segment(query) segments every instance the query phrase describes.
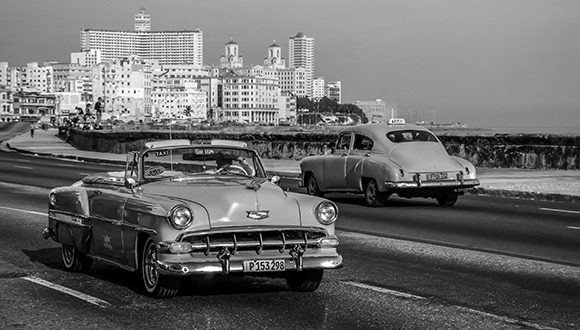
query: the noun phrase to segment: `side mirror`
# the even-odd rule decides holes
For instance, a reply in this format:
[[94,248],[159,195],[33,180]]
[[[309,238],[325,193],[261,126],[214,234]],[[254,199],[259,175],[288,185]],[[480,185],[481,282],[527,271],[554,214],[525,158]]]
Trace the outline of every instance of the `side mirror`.
[[133,193],[133,189],[137,186],[137,183],[135,179],[130,177],[125,179],[124,184],[125,188],[130,189]]
[[272,176],[271,180],[270,178],[271,183],[278,185],[280,181],[280,177],[276,175],[275,175],[273,176]]

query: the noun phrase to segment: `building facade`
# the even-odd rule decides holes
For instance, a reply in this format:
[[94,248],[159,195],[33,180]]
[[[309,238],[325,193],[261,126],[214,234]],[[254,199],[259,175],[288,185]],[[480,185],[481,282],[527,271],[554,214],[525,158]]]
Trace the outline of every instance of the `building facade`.
[[385,123],[387,120],[387,107],[386,102],[380,99],[377,99],[373,101],[356,101],[355,104],[357,106],[361,109],[367,118],[369,122],[374,122]]
[[327,83],[325,89],[325,94],[329,99],[334,101],[340,104],[342,101],[341,81],[333,81]]
[[0,86],[0,121],[5,122],[14,120],[13,102],[12,91],[4,87]]
[[235,41],[231,40],[230,42],[226,43],[225,48],[225,52],[220,58],[220,68],[238,69],[243,67],[243,58],[239,52],[239,45]]
[[315,67],[315,41],[313,37],[308,37],[300,31],[293,37],[289,37],[289,66],[292,68],[296,68],[301,67],[305,69],[306,92],[306,96],[313,97],[312,82],[314,77]]
[[311,98],[314,100],[319,100],[326,96],[325,91],[325,78],[323,77],[317,77],[312,80],[312,89]]
[[81,52],[100,49],[102,61],[111,62],[116,59],[137,56],[143,59],[158,60],[160,64],[178,64],[187,63],[199,66],[203,66],[203,34],[201,30],[165,31],[150,31],[150,17],[142,8],[135,18],[135,31],[83,29],[80,32],[80,44]]
[[279,120],[279,109],[280,89],[276,71],[272,70],[266,70],[261,66],[255,66],[251,68],[237,70],[233,73],[225,74],[222,78],[222,103],[217,115],[218,121],[225,122],[232,121],[232,122],[255,123],[278,124]]
[[50,94],[35,92],[28,92],[20,91],[13,94],[13,110],[15,119],[22,121],[37,122],[46,118],[48,121],[52,120],[52,121],[56,120],[56,97],[54,94]]
[[71,52],[70,57],[70,63],[85,66],[91,67],[96,65],[102,62],[101,50],[97,49],[87,49],[89,50],[78,52]]

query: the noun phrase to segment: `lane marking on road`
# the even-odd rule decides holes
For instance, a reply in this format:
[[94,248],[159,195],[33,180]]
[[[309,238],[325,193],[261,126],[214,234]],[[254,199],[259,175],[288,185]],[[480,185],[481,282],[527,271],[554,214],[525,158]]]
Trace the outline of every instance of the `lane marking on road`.
[[478,315],[495,319],[503,322],[520,326],[528,327],[533,329],[544,330],[560,330],[557,328],[549,327],[521,320],[511,318],[486,312],[470,308],[461,306],[455,306],[459,309],[471,313]]
[[77,174],[85,176],[90,175],[90,173],[80,172]]
[[568,229],[579,230],[580,230],[580,227],[572,226],[567,226]]
[[32,276],[28,276],[26,277],[22,277],[22,279],[44,286],[49,288],[72,296],[90,303],[97,306],[102,307],[107,307],[112,305],[108,302],[100,299],[80,292],[69,288],[64,287],[54,283]]
[[576,214],[580,214],[580,211],[567,210],[559,209],[543,208],[539,208],[539,210],[555,212],[566,213]]
[[7,210],[20,212],[27,213],[31,214],[38,215],[46,216],[48,214],[46,213],[37,212],[33,211],[25,210],[14,208],[2,206],[0,206],[0,209],[4,209]]
[[[462,306],[454,305],[458,309],[474,314],[495,319],[506,323],[523,326],[535,329],[544,330],[555,330],[556,328],[549,327],[525,321],[511,318],[482,311]],[[369,285],[362,283],[350,281],[343,281],[342,283],[353,286],[399,297],[424,300],[428,298],[420,296],[375,286]]]
[[14,165],[13,167],[22,169],[26,169],[30,170],[34,168],[32,167],[26,166],[22,166]]
[[362,283],[350,281],[344,281],[345,284],[357,287],[374,291],[387,294],[392,295],[399,297],[417,299],[427,299],[424,297],[414,295],[389,289],[388,289],[381,287],[369,285]]

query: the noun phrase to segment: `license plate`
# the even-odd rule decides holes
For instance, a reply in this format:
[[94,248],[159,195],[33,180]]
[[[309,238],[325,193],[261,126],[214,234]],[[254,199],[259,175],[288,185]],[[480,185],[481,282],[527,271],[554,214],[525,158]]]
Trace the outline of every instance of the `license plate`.
[[434,173],[428,173],[427,176],[427,180],[430,181],[440,180],[444,180],[448,179],[448,173],[444,172],[438,172]]
[[274,260],[259,260],[243,261],[243,272],[270,272],[285,271],[285,260],[276,259]]

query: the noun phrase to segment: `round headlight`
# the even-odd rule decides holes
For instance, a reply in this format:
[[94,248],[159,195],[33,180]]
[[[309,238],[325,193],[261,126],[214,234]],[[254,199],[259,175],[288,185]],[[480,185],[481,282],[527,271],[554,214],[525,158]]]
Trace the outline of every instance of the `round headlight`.
[[320,223],[325,225],[329,225],[336,221],[338,214],[338,210],[337,206],[333,203],[328,201],[321,202],[316,208],[315,213],[317,219]]
[[174,207],[171,213],[169,218],[172,225],[177,229],[183,229],[187,227],[192,223],[193,219],[193,215],[191,211],[186,207],[182,205],[177,205],[179,206]]

